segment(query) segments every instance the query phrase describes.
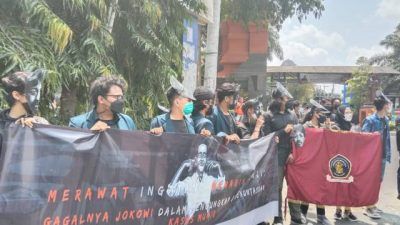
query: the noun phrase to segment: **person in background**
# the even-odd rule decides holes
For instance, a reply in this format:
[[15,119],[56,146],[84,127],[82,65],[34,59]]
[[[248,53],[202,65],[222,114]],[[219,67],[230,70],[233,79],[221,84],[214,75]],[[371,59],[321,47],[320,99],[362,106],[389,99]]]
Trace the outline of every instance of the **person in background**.
[[240,122],[246,129],[251,135],[250,139],[256,139],[262,136],[262,127],[264,124],[264,118],[261,114],[258,118],[255,110],[257,106],[258,102],[257,100],[252,99],[245,102],[242,107],[242,110],[244,114]]
[[330,118],[332,122],[336,122],[336,118],[338,111],[339,106],[341,106],[341,99],[339,98],[333,98],[331,101],[332,110],[331,111],[331,116]]
[[[389,120],[387,115],[390,111],[390,106],[391,102],[383,93],[379,93],[374,101],[374,105],[376,109],[376,113],[367,117],[364,121],[362,125],[362,132],[371,132],[369,133],[378,132],[381,134],[383,147],[382,145],[383,150],[382,155],[382,169],[381,180],[383,180],[385,169],[386,162],[390,162],[391,158],[391,148],[390,139]],[[375,206],[368,206],[365,211],[364,214],[373,219],[380,219],[382,211]]]
[[90,111],[81,115],[70,118],[69,125],[70,127],[87,129],[94,131],[104,131],[111,128],[113,129],[128,130],[136,130],[136,126],[131,117],[122,113],[124,108],[124,92],[126,91],[127,85],[125,81],[121,78],[116,76],[102,76],[93,81],[90,88],[90,95],[92,103],[95,107]]
[[[400,117],[399,114],[396,120],[396,139],[397,149],[400,156]],[[399,199],[400,201],[400,164],[397,173],[397,186],[398,194],[397,199]],[[400,163],[400,158],[399,160],[399,165]]]
[[239,97],[234,110],[236,118],[237,121],[241,121],[239,120],[243,117],[244,113],[242,109],[242,107],[244,103],[244,99],[243,97]]
[[301,109],[300,102],[296,100],[295,101],[294,100],[292,104],[293,112],[294,112],[296,116],[299,121],[303,121],[304,117],[303,113]]

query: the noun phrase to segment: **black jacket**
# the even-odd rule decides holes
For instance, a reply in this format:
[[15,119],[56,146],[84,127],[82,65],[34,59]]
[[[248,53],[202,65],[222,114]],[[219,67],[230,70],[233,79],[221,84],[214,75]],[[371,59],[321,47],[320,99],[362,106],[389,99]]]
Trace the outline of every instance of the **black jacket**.
[[285,113],[276,112],[274,113],[270,111],[264,114],[264,116],[265,124],[264,122],[263,132],[266,136],[267,135],[271,133],[276,132],[276,136],[277,134],[279,138],[278,148],[287,148],[291,149],[291,145],[290,134],[288,134],[284,131],[285,127],[289,124],[293,124],[294,125],[298,124],[298,120],[295,114],[288,111],[283,112]]

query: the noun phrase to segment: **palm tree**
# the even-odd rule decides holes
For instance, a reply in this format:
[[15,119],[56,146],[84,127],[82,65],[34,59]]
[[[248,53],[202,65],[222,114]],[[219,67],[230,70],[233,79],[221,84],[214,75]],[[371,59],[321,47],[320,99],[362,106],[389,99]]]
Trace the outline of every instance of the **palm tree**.
[[90,82],[98,76],[110,74],[122,74],[130,86],[127,96],[128,104],[127,112],[135,118],[140,128],[147,128],[149,119],[154,115],[157,102],[164,100],[164,93],[170,76],[178,76],[181,71],[182,36],[185,31],[182,21],[191,17],[190,11],[199,12],[205,7],[198,1],[189,0],[175,1],[151,0],[0,0],[0,52],[0,71],[1,75],[18,70],[29,70],[40,67],[47,69],[49,75],[45,82],[41,108],[42,113],[50,115],[49,102],[57,91],[61,90],[61,113],[55,121],[64,125],[68,118],[88,109],[87,93]]

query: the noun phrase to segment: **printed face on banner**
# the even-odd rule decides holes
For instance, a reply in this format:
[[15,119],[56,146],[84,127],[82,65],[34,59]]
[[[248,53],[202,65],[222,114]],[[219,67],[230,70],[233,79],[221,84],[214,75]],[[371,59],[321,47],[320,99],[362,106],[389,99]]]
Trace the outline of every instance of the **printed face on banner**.
[[293,130],[292,135],[291,135],[296,146],[297,147],[303,147],[303,146],[305,142],[305,131],[304,127],[300,124],[295,126],[294,126]]
[[[194,160],[188,160],[183,163],[175,175],[172,182],[168,185],[167,194],[168,196],[173,198],[186,197],[186,216],[192,217],[196,211],[203,210],[209,211],[209,207],[212,193],[216,191],[213,187],[219,187],[223,188],[225,180],[225,177],[218,162],[207,159],[207,147],[204,143],[198,146],[198,154]],[[188,176],[182,177],[184,170],[188,170]],[[212,174],[216,169],[217,175],[213,176]]]

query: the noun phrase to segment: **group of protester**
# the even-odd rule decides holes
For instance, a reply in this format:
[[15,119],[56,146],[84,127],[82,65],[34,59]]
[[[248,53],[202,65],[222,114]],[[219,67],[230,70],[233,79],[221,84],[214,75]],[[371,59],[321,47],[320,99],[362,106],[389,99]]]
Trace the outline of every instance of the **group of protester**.
[[[240,108],[243,114],[238,117],[234,113],[237,109],[238,86],[231,83],[224,83],[214,91],[204,87],[199,87],[192,91],[184,87],[176,78],[171,78],[171,86],[166,93],[169,105],[168,111],[154,118],[151,123],[149,132],[155,135],[159,135],[165,132],[196,134],[207,136],[215,135],[223,138],[225,143],[240,143],[241,139],[255,139],[275,132],[278,152],[278,170],[280,199],[279,204],[279,216],[274,218],[274,224],[283,224],[282,209],[282,190],[285,174],[285,167],[287,163],[293,162],[291,138],[291,133],[295,125],[302,123],[305,128],[322,128],[348,131],[352,129],[353,113],[350,107],[341,105],[340,99],[322,102],[311,101],[311,105],[302,107],[299,102],[290,100],[294,98],[281,84],[277,83],[277,87],[272,94],[272,101],[265,113],[259,107],[258,101],[252,100],[243,103]],[[123,114],[124,104],[124,96],[127,86],[124,80],[116,76],[106,76],[97,78],[90,86],[90,97],[94,107],[87,113],[71,118],[69,123],[70,127],[89,129],[95,131],[104,131],[108,129],[136,130],[135,124],[130,116]],[[30,127],[36,123],[43,124],[49,124],[45,119],[37,116],[41,85],[44,75],[41,69],[33,72],[16,72],[5,77],[1,80],[5,93],[5,98],[10,107],[0,113],[0,127],[2,131],[11,124],[15,123]],[[382,167],[382,179],[385,169],[386,162],[391,162],[389,122],[387,116],[390,110],[390,101],[382,93],[375,100],[376,113],[366,118],[362,125],[362,132],[380,132],[383,140]],[[308,203],[289,201],[291,220],[292,224],[307,224]],[[338,206],[335,215],[335,219],[348,219],[352,221],[358,220],[349,207],[343,210]],[[325,215],[325,206],[317,205],[317,223],[327,225],[332,224]],[[365,215],[377,219],[381,217],[379,209],[374,206],[366,207]],[[397,177],[400,183],[400,167]],[[400,140],[398,127],[397,141]]]

